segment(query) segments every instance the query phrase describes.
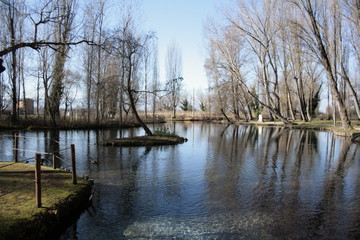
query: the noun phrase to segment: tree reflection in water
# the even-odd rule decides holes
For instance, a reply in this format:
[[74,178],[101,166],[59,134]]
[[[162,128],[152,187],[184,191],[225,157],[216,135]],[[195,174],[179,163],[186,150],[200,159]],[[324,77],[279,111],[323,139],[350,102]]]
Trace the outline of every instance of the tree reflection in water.
[[[140,130],[61,131],[57,133],[43,132],[31,132],[23,133],[33,137],[52,135],[60,141],[60,147],[44,140],[20,142],[20,147],[30,148],[32,144],[36,144],[39,150],[45,152],[58,148],[63,149],[72,144],[76,144],[78,175],[88,175],[95,180],[95,195],[93,199],[95,211],[85,212],[78,221],[76,231],[70,228],[60,239],[69,239],[75,233],[74,238],[85,239],[253,239],[356,239],[360,237],[360,147],[326,132],[296,130],[277,127],[262,127],[199,123],[177,123],[166,125],[170,129],[175,129],[176,133],[189,139],[187,143],[171,147],[135,148],[104,147],[98,144],[103,139],[141,134]],[[10,145],[3,140],[0,147],[5,156],[10,155],[4,147]],[[97,160],[99,164],[90,164],[93,159]]]
[[[266,213],[273,221],[267,226],[273,236],[282,237],[286,236],[290,237],[296,234],[305,238],[347,238],[343,234],[348,232],[348,237],[354,237],[354,230],[359,226],[359,215],[354,215],[354,210],[358,213],[358,207],[349,207],[360,200],[356,195],[359,191],[359,174],[353,171],[349,172],[349,168],[360,165],[356,161],[359,157],[359,147],[346,140],[336,138],[331,134],[312,131],[290,130],[282,128],[275,128],[233,127],[232,131],[219,132],[220,138],[214,138],[214,145],[210,145],[207,159],[206,176],[209,201],[208,207],[210,212],[236,211],[243,212],[249,211]],[[325,135],[332,140],[330,145],[323,145],[319,148],[318,139],[320,133]]]

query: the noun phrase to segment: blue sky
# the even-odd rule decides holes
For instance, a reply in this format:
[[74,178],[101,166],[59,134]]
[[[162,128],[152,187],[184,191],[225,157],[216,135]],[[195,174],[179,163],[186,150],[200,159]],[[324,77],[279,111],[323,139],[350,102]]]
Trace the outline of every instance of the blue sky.
[[159,57],[160,77],[161,81],[165,81],[165,62],[167,47],[174,41],[179,45],[182,51],[183,59],[183,75],[186,87],[190,92],[193,88],[198,89],[207,89],[207,81],[204,69],[205,45],[203,30],[204,23],[208,17],[218,17],[222,15],[219,10],[223,4],[229,1],[221,0],[143,0],[143,19],[147,30],[151,30],[157,33],[159,44]]
[[[157,33],[159,48],[159,56],[158,61],[160,73],[160,81],[166,82],[165,66],[166,52],[169,45],[174,41],[178,44],[182,51],[183,61],[183,77],[187,91],[190,95],[193,89],[198,90],[203,90],[207,89],[207,80],[204,69],[205,49],[205,41],[203,31],[205,22],[208,17],[215,18],[221,18],[221,6],[227,5],[231,0],[133,0],[139,2],[140,9],[139,10],[140,18],[139,22],[143,23],[142,31],[153,31]],[[116,17],[118,13],[120,0],[105,0],[107,8],[106,28],[116,27],[117,21]],[[80,8],[85,8],[85,5],[91,0],[81,0]],[[71,57],[76,61],[81,61],[81,55],[76,55]],[[36,90],[34,85],[33,89],[29,89],[29,95],[35,94]],[[77,97],[82,99],[82,93],[78,92]],[[126,2],[131,0],[121,0]]]

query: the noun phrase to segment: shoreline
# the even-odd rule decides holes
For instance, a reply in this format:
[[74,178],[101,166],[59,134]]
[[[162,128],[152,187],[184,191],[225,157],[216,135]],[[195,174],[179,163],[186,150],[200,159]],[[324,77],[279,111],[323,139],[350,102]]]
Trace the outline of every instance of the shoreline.
[[[360,120],[352,120],[354,130],[345,130],[340,127],[340,122],[338,121],[335,127],[332,120],[314,120],[309,122],[295,121],[295,125],[286,124],[280,121],[267,121],[265,120],[261,122],[255,120],[249,121],[240,120],[236,121],[228,122],[222,117],[181,117],[176,119],[166,118],[155,121],[146,122],[147,125],[154,124],[163,124],[167,122],[193,122],[216,123],[240,125],[266,126],[271,127],[284,127],[294,129],[309,129],[323,131],[332,131],[336,136],[347,137],[360,143]],[[128,122],[124,122],[121,126],[117,123],[109,124],[108,123],[97,125],[91,124],[79,125],[75,124],[71,126],[62,125],[64,126],[53,127],[34,125],[8,126],[0,125],[0,131],[11,131],[18,130],[33,131],[56,130],[90,130],[113,129],[124,129],[141,127],[142,126],[138,123],[132,121]]]
[[313,130],[331,132],[336,136],[342,137],[349,138],[353,141],[360,142],[360,128],[358,127],[354,127],[354,129],[350,130],[345,130],[340,127],[327,124],[315,123],[308,122],[308,123],[304,122],[296,125],[288,125],[281,122],[257,122],[253,121],[255,122],[247,122],[249,123],[244,122],[238,123],[240,122],[235,122],[235,124],[240,125],[247,125],[273,127],[283,127],[291,129],[294,129]]
[[219,123],[233,125],[253,126],[276,127],[282,127],[292,129],[314,130],[331,132],[335,135],[341,137],[349,138],[353,141],[360,142],[360,121],[353,120],[357,123],[355,127],[354,125],[352,130],[346,130],[342,129],[339,125],[335,126],[333,124],[329,124],[330,121],[326,120],[316,120],[312,122],[295,122],[295,125],[291,125],[278,121],[261,121],[263,122],[255,121],[238,121],[228,122],[223,119],[219,120],[219,119],[208,120],[210,119],[188,118],[182,119],[166,119],[167,121],[180,122],[198,122],[215,123]]

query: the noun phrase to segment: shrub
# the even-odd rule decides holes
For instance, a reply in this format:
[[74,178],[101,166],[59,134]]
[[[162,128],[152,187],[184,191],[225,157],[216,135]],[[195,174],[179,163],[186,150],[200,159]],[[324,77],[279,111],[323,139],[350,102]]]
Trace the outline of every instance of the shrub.
[[169,128],[165,127],[161,127],[163,128],[157,128],[153,133],[154,135],[159,136],[165,136],[174,137],[178,137],[178,136],[175,132],[171,132]]

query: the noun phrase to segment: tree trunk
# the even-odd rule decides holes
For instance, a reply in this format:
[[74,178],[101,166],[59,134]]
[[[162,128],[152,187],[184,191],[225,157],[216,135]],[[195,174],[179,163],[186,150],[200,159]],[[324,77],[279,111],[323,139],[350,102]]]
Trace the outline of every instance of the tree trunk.
[[[49,111],[51,119],[51,125],[56,128],[57,125],[57,120],[60,119],[60,105],[64,90],[64,71],[66,59],[69,48],[67,45],[60,45],[55,54],[55,58],[53,76],[53,80],[50,92],[50,98]],[[57,21],[56,35],[57,41],[62,42],[66,42],[70,39],[70,34],[74,17],[72,13],[73,9],[72,10],[73,4],[72,0],[67,1],[63,0],[62,2],[58,2],[59,13],[62,17],[58,23]]]
[[273,107],[268,105],[263,102],[254,94],[250,91],[244,83],[243,85],[244,87],[250,96],[252,96],[255,101],[256,101],[264,107],[275,116],[279,119],[286,124],[292,125],[296,125],[296,123],[292,122],[285,118],[277,111]]
[[172,118],[175,119],[176,117],[176,107],[175,100],[173,100],[172,109]]
[[87,59],[86,74],[86,78],[87,104],[87,122],[90,123],[91,113],[91,94],[92,84],[93,66],[93,48],[94,47],[90,46],[90,50],[88,50],[87,55],[88,53]]
[[348,85],[352,94],[354,98],[354,102],[356,111],[358,118],[359,120],[360,118],[360,102],[357,93],[354,88],[350,80],[348,75],[345,70],[345,68],[343,62],[341,64],[342,72],[342,76]]
[[228,118],[228,117],[222,107],[220,110],[222,114],[229,123],[233,122]]
[[[17,73],[16,69],[17,65],[16,58],[16,51],[12,51],[11,56],[12,56],[11,61],[12,74],[11,78],[12,90],[12,112],[11,119],[12,123],[16,123],[18,120],[18,115],[17,108],[18,104],[17,93]],[[11,46],[15,46],[15,33],[14,20],[12,16],[10,16],[9,22],[9,26],[11,41],[10,39]],[[9,10],[9,14],[13,14],[11,10]]]
[[[263,82],[264,87],[265,91],[265,95],[266,105],[271,107],[272,109],[272,100],[270,95],[269,84],[268,78],[266,70],[265,61],[265,55],[261,62]],[[265,108],[268,110],[270,121],[273,121],[274,119],[272,112],[268,107]]]
[[352,129],[351,122],[347,112],[341,95],[338,89],[336,80],[333,74],[329,58],[324,45],[323,41],[314,12],[312,8],[311,0],[306,0],[307,6],[306,10],[311,21],[311,25],[313,33],[317,43],[317,47],[319,51],[321,59],[321,62],[325,69],[327,77],[328,78],[331,90],[333,96],[340,115],[342,126],[346,130]]
[[295,120],[294,110],[293,109],[293,105],[291,97],[290,90],[288,84],[287,76],[285,76],[286,93],[288,109],[288,113],[290,113],[291,120]]
[[[96,124],[99,125],[100,123],[100,98],[101,80],[101,47],[99,44],[97,54],[97,75],[96,92]],[[99,43],[101,42],[100,37],[101,39],[101,34],[99,38]]]
[[303,90],[302,77],[300,76],[299,78],[295,77],[294,77],[296,84],[296,86],[298,94],[297,93],[300,106],[300,112],[301,120],[306,121],[307,121],[306,114],[305,116],[306,108],[306,103],[304,94]]
[[57,125],[57,121],[60,117],[60,108],[61,100],[63,93],[64,67],[66,58],[65,49],[66,46],[62,46],[60,50],[56,53],[55,62],[54,74],[53,79],[53,83],[50,92],[50,100],[49,109],[48,109],[51,119],[51,125],[54,127],[58,126]]
[[131,107],[132,110],[135,116],[135,117],[145,131],[147,136],[152,136],[153,134],[152,132],[142,120],[138,114],[135,104],[134,98],[133,95],[134,92],[131,87],[132,68],[131,59],[129,59],[129,68],[127,84],[127,90]]

